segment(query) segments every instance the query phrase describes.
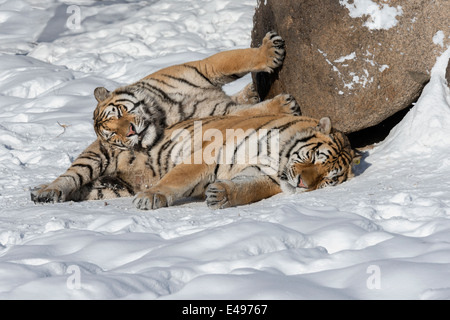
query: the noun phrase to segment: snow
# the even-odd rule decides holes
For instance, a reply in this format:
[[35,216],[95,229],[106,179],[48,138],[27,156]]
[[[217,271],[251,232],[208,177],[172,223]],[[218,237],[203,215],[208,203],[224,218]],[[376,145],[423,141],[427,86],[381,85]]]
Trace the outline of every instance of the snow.
[[[52,180],[64,171],[78,154],[95,139],[91,116],[95,106],[94,87],[104,86],[110,89],[135,81],[163,67],[205,57],[219,51],[249,46],[256,0],[222,1],[214,0],[172,1],[74,1],[0,0],[0,240],[0,299],[422,299],[450,299],[450,163],[450,93],[444,79],[445,68],[450,57],[450,48],[437,60],[429,82],[415,106],[384,141],[365,153],[355,178],[339,186],[297,195],[279,195],[248,206],[212,211],[202,202],[186,202],[178,206],[147,212],[133,208],[131,198],[90,202],[35,205],[30,201],[29,188]],[[69,5],[79,6],[80,24],[68,29],[66,23],[77,11],[66,12]],[[247,77],[226,88],[232,94],[243,87],[251,79]]]
[[445,35],[443,31],[441,30],[440,30],[436,32],[437,33],[433,36],[433,40],[432,38],[434,44],[439,45],[442,47],[444,47],[444,43]]
[[348,60],[352,60],[356,58],[356,54],[357,53],[353,52],[351,54],[344,56],[341,57],[333,61],[336,63],[342,63]]
[[387,30],[398,25],[397,16],[402,16],[403,11],[401,6],[391,7],[387,3],[379,4],[371,0],[339,0],[340,4],[348,9],[350,17],[355,18],[359,18],[367,16],[366,23],[362,24],[370,30],[378,30],[382,29]]

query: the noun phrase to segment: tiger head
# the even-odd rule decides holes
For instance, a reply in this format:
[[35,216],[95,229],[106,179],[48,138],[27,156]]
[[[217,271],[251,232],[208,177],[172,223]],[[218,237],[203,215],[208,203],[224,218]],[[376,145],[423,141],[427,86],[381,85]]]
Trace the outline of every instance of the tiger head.
[[330,119],[326,117],[320,120],[318,126],[298,133],[296,137],[291,142],[286,155],[288,161],[281,174],[280,178],[282,190],[289,194],[297,193],[319,189],[328,186],[334,186],[344,182],[353,176],[352,168],[353,164],[359,163],[361,155],[351,148],[348,138],[341,132],[332,129]]
[[156,125],[161,119],[144,111],[144,106],[148,105],[147,99],[140,99],[139,92],[130,90],[118,89],[113,92],[111,92],[104,88],[100,87],[95,89],[94,95],[98,103],[94,113],[94,128],[97,135],[101,140],[115,147],[122,149],[134,149],[147,147],[156,140]]

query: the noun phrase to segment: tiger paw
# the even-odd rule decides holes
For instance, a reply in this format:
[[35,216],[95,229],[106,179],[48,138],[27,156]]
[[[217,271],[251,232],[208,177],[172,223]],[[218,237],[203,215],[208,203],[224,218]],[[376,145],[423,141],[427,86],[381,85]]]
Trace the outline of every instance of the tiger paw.
[[167,207],[168,205],[167,197],[163,194],[159,193],[155,193],[147,191],[148,192],[141,192],[137,194],[133,201],[133,203],[136,207],[137,208],[141,210],[147,210],[158,209],[163,207]]
[[289,94],[282,94],[275,97],[276,102],[279,103],[281,113],[284,113],[297,116],[301,116],[301,111],[300,107],[293,96]]
[[253,83],[249,83],[244,89],[233,96],[232,98],[236,103],[244,105],[252,105],[256,104],[260,102],[260,98],[258,93]]
[[267,72],[272,73],[274,69],[280,67],[283,63],[285,55],[285,43],[281,36],[279,36],[276,32],[272,31],[267,33],[263,40],[263,44],[260,48],[265,59],[265,63],[266,67],[262,70]]
[[227,208],[232,206],[230,199],[232,183],[231,181],[220,181],[213,183],[208,186],[205,192],[207,206],[211,209],[222,209]]
[[246,98],[245,104],[249,104],[253,105],[258,103],[260,102],[260,98],[258,93],[253,83],[248,84],[244,90],[245,90]]
[[53,188],[49,187],[46,185],[42,185],[31,190],[31,200],[35,203],[54,203],[61,202],[65,201],[65,196],[63,192],[57,188]]

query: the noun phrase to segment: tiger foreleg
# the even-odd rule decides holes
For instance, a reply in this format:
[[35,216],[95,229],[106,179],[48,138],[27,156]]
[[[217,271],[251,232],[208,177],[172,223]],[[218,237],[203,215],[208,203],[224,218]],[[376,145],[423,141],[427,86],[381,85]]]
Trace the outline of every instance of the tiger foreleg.
[[219,180],[209,185],[205,192],[206,198],[206,202],[209,208],[214,209],[220,209],[253,203],[272,196],[281,192],[279,184],[269,176],[239,176],[229,180]]
[[37,203],[59,202],[70,201],[79,201],[82,197],[82,190],[84,186],[90,184],[95,180],[106,170],[106,166],[110,163],[110,155],[107,154],[107,150],[101,146],[99,140],[97,140],[80,154],[80,155],[72,164],[66,172],[58,177],[50,184],[41,186],[31,190],[31,200]]
[[261,46],[257,48],[240,49],[221,52],[203,60],[188,63],[189,66],[194,67],[206,77],[212,84],[220,86],[238,79],[251,72],[267,72],[272,73],[274,70],[282,65],[285,55],[285,46],[284,41],[276,32],[269,32],[266,35]]
[[79,201],[90,200],[105,200],[118,198],[125,197],[130,197],[135,195],[135,191],[132,186],[121,179],[117,177],[111,176],[103,176],[98,179],[82,187],[79,193]]

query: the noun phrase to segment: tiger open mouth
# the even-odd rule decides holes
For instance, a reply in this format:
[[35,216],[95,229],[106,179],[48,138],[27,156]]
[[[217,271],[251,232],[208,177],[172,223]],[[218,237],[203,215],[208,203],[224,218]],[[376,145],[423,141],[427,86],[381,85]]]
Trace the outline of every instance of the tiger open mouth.
[[135,125],[132,123],[130,123],[129,132],[128,130],[127,137],[129,137],[133,136],[137,134]]

